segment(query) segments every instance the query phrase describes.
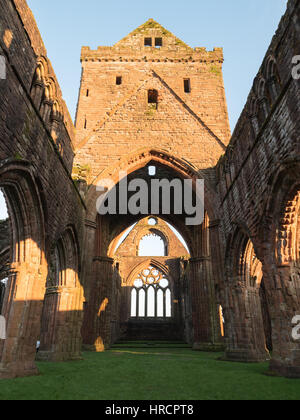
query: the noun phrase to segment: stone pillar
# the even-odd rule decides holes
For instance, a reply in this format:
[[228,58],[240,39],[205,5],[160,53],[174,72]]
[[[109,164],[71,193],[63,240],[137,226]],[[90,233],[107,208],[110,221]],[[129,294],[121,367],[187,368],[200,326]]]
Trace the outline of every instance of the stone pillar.
[[111,321],[113,282],[113,266],[114,260],[107,257],[96,257],[93,261],[93,285],[92,285],[89,299],[85,313],[85,317],[83,330],[84,342],[84,348],[88,350],[100,352],[110,347],[111,343]]
[[41,318],[47,273],[47,266],[35,264],[33,261],[30,263],[18,263],[12,264],[12,272],[10,277],[2,314],[7,319],[7,337],[5,341],[0,341],[0,378],[11,378],[36,375],[38,370],[35,364],[36,350],[36,344],[38,340],[40,332]]
[[215,328],[213,330],[215,335],[214,338],[215,342],[220,344],[220,348],[221,346],[223,351],[225,347],[224,336],[224,328],[222,316],[221,305],[223,309],[222,295],[221,291],[224,287],[224,263],[221,251],[220,234],[220,220],[212,220],[209,225],[210,249],[210,253],[213,257],[213,262],[211,262],[211,268],[214,288],[212,289],[215,305],[212,309],[214,314],[213,320],[215,324]]
[[203,257],[201,258],[194,258],[190,259],[191,286],[192,312],[194,335],[194,349],[202,351],[217,351],[222,350],[223,346],[215,337],[220,337],[220,322],[217,321],[218,319],[217,305],[215,301],[214,290],[214,286],[211,273],[211,262],[209,257]]
[[260,298],[259,287],[248,287],[237,279],[226,286],[227,301],[223,309],[225,320],[225,327],[226,349],[225,358],[228,360],[244,362],[260,362],[265,361],[269,358],[269,354],[266,348],[262,311]]
[[266,274],[266,287],[270,304],[270,315],[272,323],[272,340],[273,346],[272,359],[270,365],[271,371],[283,376],[291,378],[300,378],[300,341],[295,334],[300,332],[292,322],[295,317],[300,315],[300,268],[292,268],[289,266],[279,266],[274,274]]
[[43,319],[41,333],[41,344],[40,351],[37,356],[38,360],[43,360],[59,362],[70,360],[77,360],[81,359],[81,349],[82,345],[81,330],[83,314],[83,308],[82,301],[83,301],[81,288],[54,287],[48,288],[45,297],[43,313]]
[[113,273],[112,282],[113,280],[111,298],[111,344],[114,344],[120,337],[120,318],[121,296],[121,280],[118,268],[118,266],[114,266]]

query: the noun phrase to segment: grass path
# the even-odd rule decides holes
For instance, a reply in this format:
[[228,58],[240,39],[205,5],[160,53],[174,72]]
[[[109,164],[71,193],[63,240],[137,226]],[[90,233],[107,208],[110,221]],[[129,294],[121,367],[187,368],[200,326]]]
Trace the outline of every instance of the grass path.
[[130,349],[117,348],[104,353],[83,353],[83,361],[63,363],[38,363],[41,375],[36,377],[0,381],[0,400],[225,400],[300,400],[300,380],[292,380],[265,376],[263,372],[267,371],[268,364],[245,364],[222,362],[217,360],[220,354],[194,352],[189,349],[146,349],[142,348]]

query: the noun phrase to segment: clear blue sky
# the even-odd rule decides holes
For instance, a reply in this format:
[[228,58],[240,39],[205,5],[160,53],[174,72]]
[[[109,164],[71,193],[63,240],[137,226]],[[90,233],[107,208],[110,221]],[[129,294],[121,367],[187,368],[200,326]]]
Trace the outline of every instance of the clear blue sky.
[[286,7],[287,0],[155,0],[116,0],[112,1],[96,0],[27,0],[34,14],[62,89],[63,94],[73,119],[75,114],[81,72],[80,61],[80,50],[83,45],[95,48],[99,45],[112,45],[150,18],[156,20],[192,47],[223,47],[225,56],[224,75],[231,127],[233,129],[245,103],[254,78]]

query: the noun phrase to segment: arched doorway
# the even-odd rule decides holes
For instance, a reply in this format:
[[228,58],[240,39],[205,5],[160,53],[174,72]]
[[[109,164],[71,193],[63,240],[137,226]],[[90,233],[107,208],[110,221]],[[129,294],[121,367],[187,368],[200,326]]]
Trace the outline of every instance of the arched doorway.
[[270,316],[272,324],[272,341],[273,349],[270,367],[272,371],[283,376],[292,377],[299,377],[300,373],[299,353],[300,349],[300,343],[293,335],[294,318],[300,316],[300,214],[300,200],[299,163],[290,163],[276,175],[266,211],[267,224],[265,234],[267,246],[274,251],[265,256],[264,273],[266,285],[266,291],[270,305]]
[[253,243],[245,231],[238,228],[228,244],[226,259],[226,304],[224,306],[226,349],[226,355],[227,359],[236,361],[255,362],[267,360],[269,356],[266,346],[266,341],[261,298],[261,286],[263,277],[262,264],[256,254]]
[[[42,308],[47,274],[47,264],[45,260],[44,225],[44,213],[38,187],[28,164],[21,162],[6,162],[0,165],[0,186],[3,192],[7,206],[9,220],[8,224],[9,246],[6,256],[6,267],[7,277],[4,298],[3,296],[1,315],[6,319],[6,340],[0,341],[0,377],[7,378],[22,376],[30,376],[38,373],[35,363],[36,345],[39,337]],[[30,318],[30,323],[25,321]]]

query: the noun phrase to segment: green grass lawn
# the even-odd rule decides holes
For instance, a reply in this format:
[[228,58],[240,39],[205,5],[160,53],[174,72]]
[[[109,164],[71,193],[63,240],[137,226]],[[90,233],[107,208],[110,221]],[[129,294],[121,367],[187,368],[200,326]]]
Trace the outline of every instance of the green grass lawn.
[[251,400],[255,399],[264,400],[300,400],[300,380],[292,380],[281,378],[264,376],[269,364],[244,364],[224,362],[216,360],[222,355],[214,353],[198,353],[186,348],[124,348],[120,347],[103,353],[84,353],[82,361],[63,363],[37,363],[40,370],[40,376],[0,381],[0,400],[180,400]]

